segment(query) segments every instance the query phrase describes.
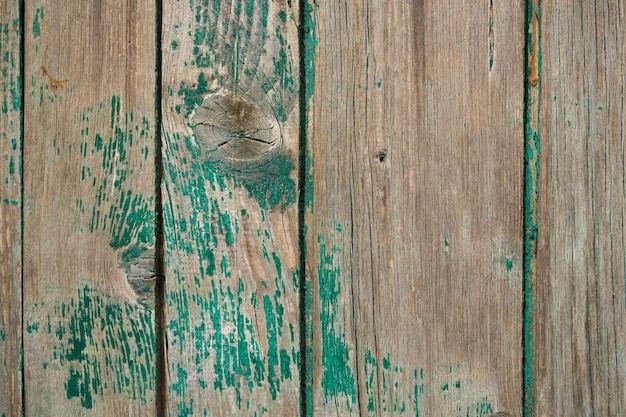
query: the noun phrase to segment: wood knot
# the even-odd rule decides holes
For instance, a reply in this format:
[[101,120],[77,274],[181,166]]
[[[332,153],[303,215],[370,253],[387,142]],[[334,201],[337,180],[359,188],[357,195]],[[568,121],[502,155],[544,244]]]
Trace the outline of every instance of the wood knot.
[[207,158],[212,161],[227,162],[232,164],[234,168],[255,165],[261,165],[271,160],[281,146],[281,133],[279,124],[274,115],[263,111],[257,105],[238,94],[226,89],[206,95],[201,105],[195,108],[190,117],[190,125],[198,142]]

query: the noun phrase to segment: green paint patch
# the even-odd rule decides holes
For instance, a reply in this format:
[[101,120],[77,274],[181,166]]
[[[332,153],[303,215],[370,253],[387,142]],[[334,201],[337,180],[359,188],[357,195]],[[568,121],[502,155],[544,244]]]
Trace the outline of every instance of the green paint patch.
[[[137,305],[115,303],[86,286],[78,290],[76,298],[58,304],[48,311],[47,324],[40,331],[54,336],[57,343],[52,346],[51,358],[45,362],[43,369],[49,369],[48,363],[53,362],[58,365],[53,369],[63,369],[67,372],[63,383],[67,399],[77,398],[84,409],[91,409],[99,397],[103,396],[106,391],[126,396],[131,399],[137,399],[144,405],[150,403],[154,394],[156,373],[155,366],[155,340],[153,330],[152,314]],[[35,309],[41,309],[45,307],[40,304]]]
[[202,104],[204,97],[208,90],[208,83],[204,73],[200,71],[197,82],[192,85],[189,85],[183,81],[180,85],[178,93],[183,99],[186,107],[185,117],[189,116],[196,106]]
[[[228,162],[207,160],[200,165],[196,165],[203,174],[205,179],[219,184],[224,188],[226,179],[232,181],[234,185],[245,188],[248,192],[250,197],[257,200],[261,208],[267,210],[279,205],[282,209],[296,202],[297,195],[296,188],[296,181],[290,176],[296,165],[289,159],[279,153],[265,164],[257,167],[234,169]],[[187,140],[187,146],[192,155],[200,157],[202,151]]]
[[[192,361],[196,366],[200,366],[210,360],[215,378],[209,386],[218,391],[233,390],[239,408],[249,408],[256,405],[244,403],[242,399],[258,388],[269,387],[271,398],[276,399],[283,381],[292,379],[292,359],[287,351],[279,348],[279,340],[282,333],[282,308],[279,290],[273,299],[267,293],[261,297],[265,323],[265,335],[268,344],[266,356],[255,335],[255,319],[245,314],[247,301],[254,306],[258,301],[258,296],[254,291],[249,298],[242,279],[238,279],[234,287],[218,280],[211,281],[209,294],[203,295],[195,293],[189,298],[200,315],[193,328],[187,319],[189,307],[186,303],[188,297],[186,293],[167,293],[167,301],[185,320],[171,320],[168,326],[174,337],[171,342],[172,348],[179,349],[181,355],[189,350],[183,350],[187,342],[194,346]],[[171,389],[183,402],[184,407],[192,409],[192,404],[184,394],[189,376],[185,370],[184,375],[179,372],[172,382]],[[185,342],[187,335],[191,339]]]
[[32,334],[30,333],[35,333],[39,331],[39,323],[28,323],[26,327],[26,329],[27,333]]
[[321,355],[321,384],[325,400],[340,401],[346,401],[346,406],[350,411],[356,404],[356,396],[357,388],[350,364],[351,360],[343,329],[336,327],[339,322],[337,318],[339,309],[343,308],[340,304],[340,296],[342,289],[341,268],[335,265],[334,255],[339,249],[333,246],[329,252],[321,234],[318,238],[319,248],[318,273],[320,308],[321,344],[322,348]]
[[33,36],[35,39],[40,36],[41,32],[40,24],[41,22],[44,18],[44,8],[42,7],[43,8],[38,8],[35,13],[35,16],[33,22],[33,26],[32,30]]
[[[85,140],[80,145],[80,153],[86,165],[81,168],[81,180],[90,183],[94,190],[94,203],[90,210],[91,216],[88,225],[90,232],[105,231],[110,234],[109,244],[112,248],[120,250],[120,259],[124,262],[130,262],[139,257],[146,249],[154,247],[154,196],[145,196],[140,193],[134,193],[130,188],[130,178],[136,169],[141,168],[139,163],[132,160],[132,154],[144,151],[146,141],[151,143],[150,126],[147,117],[143,116],[138,121],[132,113],[120,114],[121,100],[118,96],[112,96],[109,103],[101,103],[94,108],[87,108],[82,111],[81,121],[85,125],[80,129]],[[105,117],[108,106],[109,130],[90,132],[91,120]]]

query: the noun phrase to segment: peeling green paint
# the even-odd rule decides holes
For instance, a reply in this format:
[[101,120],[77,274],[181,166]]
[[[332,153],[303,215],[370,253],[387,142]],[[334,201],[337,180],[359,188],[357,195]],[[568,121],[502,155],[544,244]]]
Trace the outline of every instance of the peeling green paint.
[[[171,290],[166,293],[166,303],[177,318],[167,322],[171,348],[179,349],[178,354],[183,355],[183,347],[188,344],[194,347],[192,361],[197,367],[212,363],[214,379],[209,381],[203,379],[201,386],[218,391],[234,392],[238,408],[244,409],[259,406],[243,401],[255,390],[269,387],[271,397],[276,398],[284,380],[292,378],[295,359],[288,352],[279,349],[279,341],[285,325],[282,320],[284,291],[280,291],[282,270],[280,259],[268,256],[265,262],[276,267],[277,273],[274,296],[257,294],[254,290],[245,288],[243,280],[239,276],[233,284],[228,258],[223,252],[219,257],[219,270],[216,259],[221,250],[235,244],[239,231],[240,219],[249,215],[245,210],[231,210],[228,201],[233,195],[227,190],[235,184],[205,163],[194,160],[182,163],[189,170],[176,170],[172,162],[175,158],[177,136],[166,135],[166,140],[173,143],[165,147],[164,167],[167,173],[165,181],[169,188],[176,186],[179,193],[187,199],[189,208],[184,217],[175,220],[168,202],[164,203],[166,253],[182,250],[195,256],[199,264],[199,274],[192,277],[194,285],[188,288],[184,275],[169,278],[177,280],[176,291]],[[254,319],[245,313],[251,308],[263,308],[268,348],[260,346]],[[180,409],[201,413],[177,387],[181,382],[174,380],[169,388],[177,394]],[[185,142],[192,155],[197,152],[187,137]],[[193,326],[189,321],[190,314],[198,317]],[[208,283],[210,291],[201,293],[199,288],[205,288]],[[198,375],[206,375],[201,369]]]
[[[245,188],[248,192],[250,197],[257,200],[261,209],[267,210],[279,205],[282,209],[296,202],[296,182],[291,176],[295,166],[291,160],[279,153],[265,164],[259,167],[247,169],[234,169],[227,162],[206,160],[201,165],[197,163],[191,164],[204,174],[204,178],[210,181],[218,182],[223,189],[227,180],[232,181],[234,185]],[[202,155],[202,151],[187,138],[186,144],[191,154],[198,158]]]
[[325,399],[328,400],[332,398],[336,401],[346,401],[346,406],[350,411],[356,404],[356,398],[357,388],[355,384],[355,379],[350,366],[350,357],[343,330],[336,327],[338,323],[337,317],[338,311],[342,308],[339,304],[342,288],[341,271],[339,266],[335,265],[334,256],[339,251],[339,247],[333,246],[329,249],[324,242],[322,235],[318,236],[319,250],[318,273],[320,309],[321,345],[321,384]]
[[[272,159],[243,169],[218,161],[208,161],[196,140],[185,132],[164,132],[163,160],[164,184],[170,196],[163,209],[166,257],[176,266],[169,272],[165,303],[170,313],[167,326],[170,351],[185,362],[186,382],[197,381],[197,386],[182,388],[174,366],[170,366],[170,400],[177,404],[179,414],[210,414],[211,406],[190,396],[203,389],[216,398],[227,398],[232,407],[250,415],[272,414],[272,404],[261,405],[249,399],[263,392],[268,401],[278,400],[285,385],[297,386],[299,353],[297,349],[297,333],[286,319],[286,297],[294,298],[291,282],[293,271],[286,271],[269,226],[270,212],[292,208],[296,200],[296,172],[292,154],[281,150],[272,155]],[[169,111],[185,120],[209,93],[226,87],[236,93],[248,93],[261,110],[276,117],[280,124],[286,121],[297,102],[297,83],[291,49],[277,9],[283,8],[268,1],[237,0],[228,4],[218,1],[190,0],[189,5],[193,17],[182,34],[177,32],[175,53],[190,52],[175,66],[189,75],[167,88],[170,99]],[[240,262],[230,257],[242,244],[242,237],[261,255],[258,260],[273,274],[260,277],[242,277]],[[245,201],[248,212],[237,206],[245,194],[251,199]],[[240,235],[250,222],[254,224],[247,236]],[[286,340],[290,338],[296,350],[286,347]],[[186,259],[190,262],[177,263],[176,259]]]
[[[80,130],[86,140],[80,144],[79,149],[85,164],[81,171],[81,180],[90,183],[94,190],[94,203],[90,210],[91,216],[88,226],[90,232],[107,231],[110,235],[109,243],[112,248],[120,250],[120,259],[124,262],[128,262],[140,256],[143,251],[154,246],[154,195],[146,196],[132,191],[128,181],[135,169],[141,168],[141,164],[131,160],[130,155],[136,147],[143,147],[150,135],[150,123],[145,115],[137,123],[132,113],[120,114],[121,101],[119,97],[113,95],[110,100],[109,112],[109,131],[90,132],[91,119],[101,117],[106,107],[105,103],[101,103],[93,108],[87,108],[82,111],[81,120],[84,125]],[[91,165],[98,160],[102,162],[97,166]]]
[[39,333],[53,335],[56,342],[51,348],[51,357],[43,364],[44,375],[46,370],[53,369],[48,364],[55,363],[54,369],[62,369],[66,371],[64,386],[67,399],[77,398],[84,409],[91,409],[106,391],[125,395],[129,398],[138,400],[145,405],[152,400],[155,388],[155,341],[153,327],[152,314],[141,306],[114,302],[85,285],[77,290],[77,296],[69,300],[60,302],[48,310],[42,302],[34,306],[31,316],[37,316],[38,311],[48,311],[45,323],[32,323],[39,329]]

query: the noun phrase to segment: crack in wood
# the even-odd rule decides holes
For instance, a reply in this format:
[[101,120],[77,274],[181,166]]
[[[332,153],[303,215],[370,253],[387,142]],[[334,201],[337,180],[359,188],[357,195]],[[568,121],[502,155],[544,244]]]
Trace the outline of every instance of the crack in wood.
[[257,105],[240,95],[226,89],[209,94],[204,98],[203,103],[194,110],[190,117],[190,125],[198,142],[202,149],[204,154],[209,160],[230,162],[239,165],[246,165],[269,161],[279,149],[281,142],[281,131],[277,120],[260,109]]

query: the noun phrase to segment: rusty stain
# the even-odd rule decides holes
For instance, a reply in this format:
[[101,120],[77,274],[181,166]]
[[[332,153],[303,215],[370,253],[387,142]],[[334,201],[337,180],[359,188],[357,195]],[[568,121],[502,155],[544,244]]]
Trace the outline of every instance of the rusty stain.
[[41,70],[44,76],[46,76],[48,80],[48,84],[50,85],[52,91],[56,93],[56,90],[60,88],[64,88],[66,84],[69,80],[58,80],[50,76],[45,65],[41,65]]
[[532,30],[532,40],[530,62],[530,70],[529,81],[531,86],[533,87],[537,86],[538,81],[539,77],[538,69],[539,41],[539,20],[536,8],[533,13]]

